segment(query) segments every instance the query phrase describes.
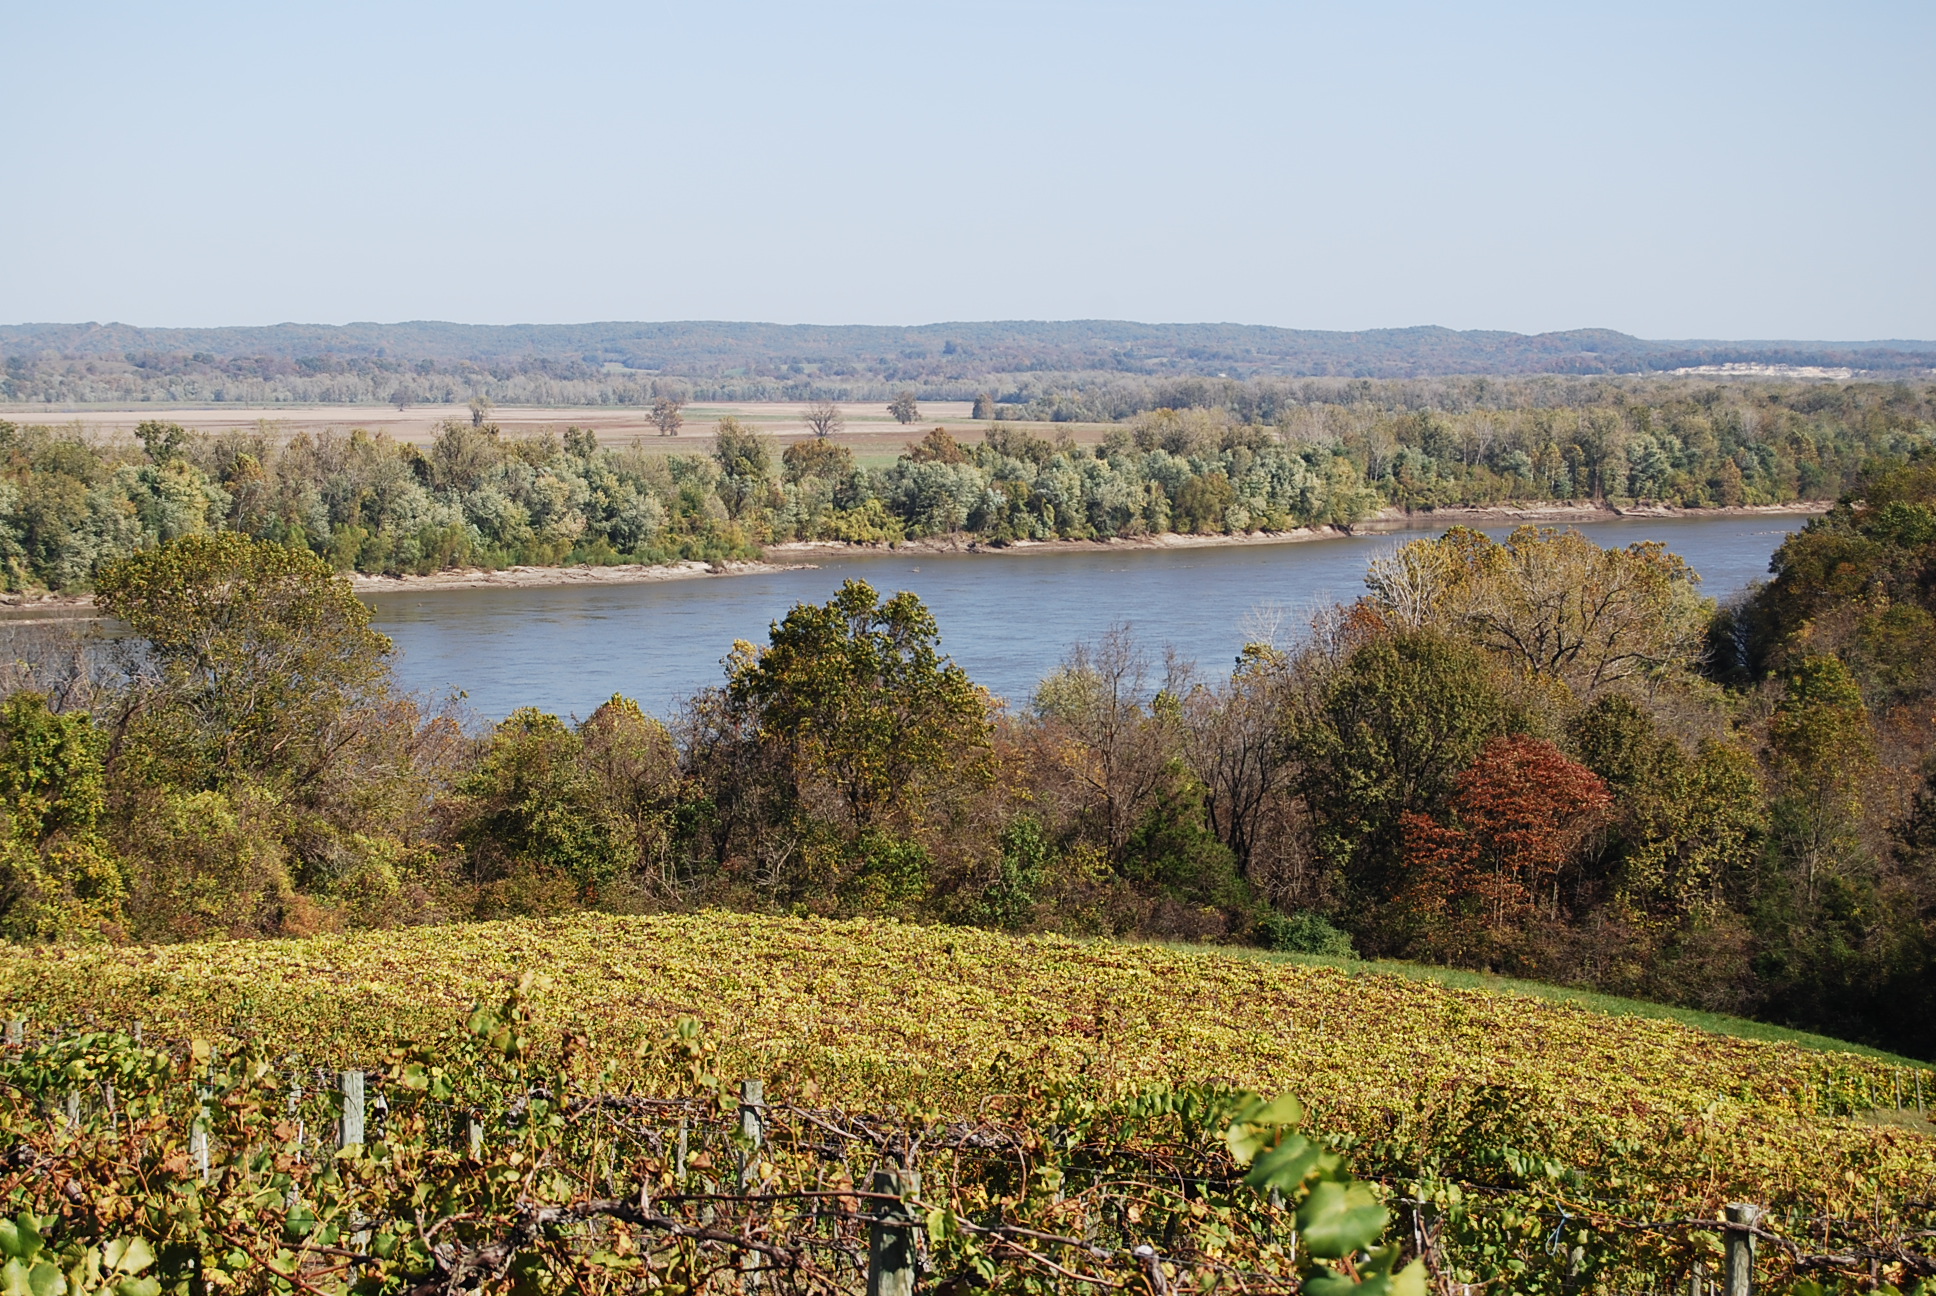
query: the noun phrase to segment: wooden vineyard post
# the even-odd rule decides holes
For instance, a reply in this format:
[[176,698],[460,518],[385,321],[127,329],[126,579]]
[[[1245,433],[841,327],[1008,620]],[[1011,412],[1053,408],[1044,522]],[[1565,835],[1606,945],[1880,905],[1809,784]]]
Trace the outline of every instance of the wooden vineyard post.
[[347,1069],[341,1073],[340,1080],[342,1107],[338,1144],[340,1149],[363,1144],[365,1127],[365,1101],[364,1072]]
[[190,1136],[190,1153],[202,1183],[207,1184],[210,1172],[210,1162],[207,1125],[208,1111],[206,1103],[209,1091],[206,1086],[198,1084],[196,1088],[197,1105]]
[[895,1201],[873,1200],[870,1204],[877,1219],[870,1227],[869,1263],[867,1296],[912,1296],[915,1289],[916,1253],[912,1211],[902,1199],[919,1194],[920,1177],[916,1172],[884,1168],[875,1172],[872,1182],[872,1193],[893,1196]]
[[1724,1207],[1727,1223],[1724,1296],[1752,1296],[1756,1241],[1753,1231],[1762,1215],[1762,1208],[1754,1204],[1732,1203]]
[[9,1021],[5,1029],[5,1041],[7,1045],[17,1047],[24,1043],[25,1031],[25,1020],[16,1018]]
[[741,1134],[747,1145],[741,1156],[740,1183],[742,1191],[748,1191],[759,1182],[758,1170],[763,1139],[763,1081],[756,1079],[742,1079],[740,1086],[740,1098],[739,1113]]
[[[741,1194],[750,1194],[759,1186],[764,1117],[763,1080],[748,1078],[742,1080],[740,1086],[740,1132],[747,1146],[742,1150],[739,1180]],[[753,1293],[759,1286],[760,1254],[748,1248],[741,1256],[742,1285],[744,1292]],[[750,1211],[746,1226],[751,1229]]]

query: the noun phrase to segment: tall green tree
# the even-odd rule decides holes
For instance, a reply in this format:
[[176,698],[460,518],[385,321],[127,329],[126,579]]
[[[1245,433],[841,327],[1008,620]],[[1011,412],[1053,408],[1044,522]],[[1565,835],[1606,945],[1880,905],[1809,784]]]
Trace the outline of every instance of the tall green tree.
[[22,690],[0,701],[0,938],[30,941],[88,940],[120,934],[126,880],[100,829],[106,806],[105,735],[85,713],[55,714],[42,695]]
[[1319,687],[1310,703],[1289,712],[1287,740],[1298,766],[1297,786],[1313,813],[1316,846],[1357,899],[1374,904],[1397,890],[1403,816],[1436,813],[1487,739],[1516,728],[1514,716],[1478,649],[1430,629],[1379,634],[1355,649]]
[[897,811],[917,811],[929,785],[951,773],[967,773],[986,754],[990,740],[988,699],[959,666],[941,654],[935,618],[913,593],[903,591],[884,601],[864,581],[848,580],[828,604],[799,604],[771,629],[769,645],[759,649],[741,640],[728,660],[727,702],[768,742],[785,749],[798,779],[829,786],[854,828],[865,828]]
[[518,898],[498,909],[530,908],[531,898],[566,887],[573,898],[590,901],[619,877],[636,858],[624,819],[625,807],[600,780],[589,762],[583,737],[552,715],[524,707],[499,724],[480,763],[457,784],[456,839],[463,844],[474,881]]
[[1804,906],[1813,906],[1824,872],[1835,872],[1863,847],[1858,834],[1876,760],[1874,733],[1860,691],[1847,667],[1834,656],[1811,654],[1792,668],[1769,726],[1770,765],[1775,787],[1774,812],[1778,843],[1800,876]]
[[1629,696],[1608,693],[1571,719],[1567,732],[1576,757],[1608,783],[1617,800],[1616,818],[1603,839],[1600,863],[1604,891],[1591,899],[1614,902],[1628,913],[1670,921],[1711,914],[1746,897],[1766,833],[1766,808],[1751,756],[1738,746],[1707,740],[1691,753],[1670,735],[1662,733],[1644,709]]
[[155,673],[135,699],[129,720],[150,723],[179,762],[173,779],[219,786],[241,778],[296,789],[323,777],[330,762],[364,730],[358,712],[380,703],[388,688],[390,640],[370,627],[371,611],[326,561],[309,552],[229,533],[191,535],[110,563],[97,578],[97,602],[146,641]]
[[731,517],[739,518],[757,503],[770,484],[774,457],[770,440],[729,416],[719,420],[715,430],[714,457],[720,468],[719,494]]

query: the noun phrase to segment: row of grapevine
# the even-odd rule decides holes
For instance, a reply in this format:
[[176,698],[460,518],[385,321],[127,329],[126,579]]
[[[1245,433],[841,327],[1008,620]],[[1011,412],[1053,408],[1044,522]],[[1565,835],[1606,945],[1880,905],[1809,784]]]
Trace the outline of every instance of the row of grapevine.
[[1764,1284],[1801,1293],[1886,1277],[1900,1285],[1936,1273],[1926,1226],[1885,1231],[1794,1211],[1764,1217],[1753,1235],[1715,1218],[1640,1221],[1543,1165],[1509,1165],[1531,1191],[1430,1173],[1402,1182],[1354,1177],[1340,1148],[1310,1129],[1301,1104],[1216,1083],[1154,1088],[1110,1101],[1068,1083],[1020,1087],[971,1121],[910,1109],[869,1114],[721,1079],[716,1047],[689,1017],[668,1032],[656,1059],[683,1082],[674,1096],[617,1091],[574,1034],[547,1040],[533,1020],[526,984],[435,1050],[395,1050],[378,1072],[335,1074],[270,1060],[258,1045],[223,1057],[204,1039],[169,1048],[127,1033],[94,1031],[10,1044],[0,1053],[11,1231],[0,1239],[20,1277],[127,1296],[173,1291],[347,1292],[708,1290],[769,1283],[776,1293],[854,1291],[891,1263],[934,1283],[1023,1292],[1079,1285],[1160,1292],[1215,1289],[1415,1295],[1507,1281],[1515,1291],[1664,1291],[1725,1265],[1727,1244],[1762,1239]]
[[[1297,1133],[1343,1155],[1392,1220],[1388,1235],[1444,1290],[1489,1280],[1517,1291],[1660,1291],[1723,1263],[1723,1207],[1739,1200],[1764,1206],[1763,1282],[1793,1283],[1844,1275],[1909,1284],[1923,1271],[1936,1152],[1918,1103],[1932,1091],[1924,1072],[1886,1059],[1735,1039],[1512,996],[1207,955],[947,929],[710,915],[477,925],[352,938],[140,949],[23,951],[0,956],[0,1014],[29,1018],[19,1058],[41,1058],[35,1114],[14,1135],[51,1146],[64,1129],[129,1130],[130,1095],[149,1083],[184,1176],[193,1180],[193,1076],[212,1048],[219,1076],[259,1068],[245,1088],[264,1128],[248,1139],[213,1130],[210,1175],[241,1174],[224,1149],[272,1147],[293,1166],[331,1164],[341,1069],[368,1072],[367,1145],[456,1178],[538,1164],[573,1167],[544,1206],[681,1194],[676,1122],[687,1119],[691,1172],[713,1175],[715,1221],[739,1218],[733,1079],[763,1079],[774,1126],[761,1193],[863,1192],[894,1147],[949,1129],[1000,1127],[1028,1149],[1026,1186],[973,1197],[982,1173],[920,1159],[923,1213],[943,1202],[980,1228],[997,1221],[1084,1243],[1103,1237],[1131,1283],[1138,1245],[1174,1262],[1211,1251],[1178,1246],[1090,1192],[1044,1187],[1057,1174],[1076,1182],[1095,1138],[1124,1157],[1111,1172],[1152,1179],[1193,1223],[1290,1244],[1297,1204],[1236,1194],[1236,1163],[1217,1165],[1217,1116],[1195,1115],[1191,1133],[1136,1124],[1152,1102],[1237,1106],[1237,1093],[1298,1094],[1309,1106]],[[56,1075],[89,1038],[168,1070],[165,1082]],[[547,969],[522,995],[521,1025],[453,1032],[452,1024],[531,966]],[[846,1131],[838,1168],[808,1156],[810,1117]],[[1287,1252],[1278,1269],[1238,1251],[1235,1269],[1298,1283],[1309,1251]],[[557,1145],[530,1145],[533,1101],[562,1121]],[[667,1043],[668,1024],[684,1018],[704,1060]],[[863,1209],[840,1236],[862,1250]],[[28,1176],[17,1191],[44,1192],[46,1177]],[[1149,1159],[1180,1147],[1200,1160]]]

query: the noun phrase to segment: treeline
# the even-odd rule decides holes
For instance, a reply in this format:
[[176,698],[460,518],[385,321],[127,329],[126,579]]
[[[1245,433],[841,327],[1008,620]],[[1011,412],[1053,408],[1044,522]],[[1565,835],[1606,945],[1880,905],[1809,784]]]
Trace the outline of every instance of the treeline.
[[881,542],[966,532],[992,540],[1130,535],[1172,530],[1254,530],[1356,520],[1381,503],[1335,449],[1287,446],[1264,430],[1237,428],[1124,438],[1096,451],[1002,427],[970,451],[938,429],[885,468],[862,468],[837,440],[806,440],[781,452],[767,439],[725,420],[708,457],[599,448],[589,433],[511,440],[467,423],[449,423],[428,450],[364,434],[296,438],[285,446],[262,436],[192,437],[173,425],[142,424],[143,450],[96,446],[56,430],[0,428],[0,568],[13,588],[85,589],[105,564],[180,536],[235,532],[316,553],[340,570],[419,573],[466,565],[602,563],[757,557],[762,544],[790,540]]
[[[1700,405],[1763,409],[1788,405],[1927,404],[1929,356],[1906,356],[1902,368],[1842,384],[1671,375],[1645,365],[1639,374],[1609,373],[1602,364],[1550,373],[1480,368],[1466,376],[1396,377],[1392,374],[1458,374],[1460,370],[1411,365],[1281,371],[1270,364],[1218,359],[1216,348],[1145,353],[1132,345],[1092,356],[1055,348],[1041,355],[930,340],[889,352],[797,359],[736,356],[725,341],[699,347],[670,367],[610,347],[463,358],[417,354],[419,347],[305,355],[299,351],[31,350],[7,354],[0,368],[0,401],[29,405],[154,404],[164,416],[168,405],[459,404],[482,399],[505,407],[649,407],[661,399],[713,402],[887,401],[906,389],[927,401],[976,401],[980,416],[1050,422],[1122,422],[1156,409],[1223,409],[1239,421],[1281,425],[1313,407],[1344,406],[1358,421],[1385,412],[1550,410],[1572,414],[1597,407]],[[1799,364],[1819,364],[1823,357],[1801,356]]]
[[1161,382],[1127,381],[1078,393],[1041,389],[1012,393],[1021,403],[988,402],[983,408],[994,418],[1023,417],[1053,421],[1129,420],[1141,435],[1154,428],[1159,439],[1210,426],[1268,427],[1289,445],[1341,452],[1387,503],[1410,509],[1515,502],[1598,501],[1706,507],[1836,498],[1853,484],[1865,460],[1904,455],[1936,438],[1936,388],[1892,384],[1724,386],[1683,382],[1457,379],[1381,384],[1368,381],[1277,383],[1194,378]]
[[588,432],[516,440],[464,421],[448,423],[427,450],[369,434],[197,436],[171,423],[142,423],[137,445],[90,441],[73,428],[0,426],[0,573],[7,588],[85,589],[104,563],[184,535],[228,530],[309,550],[346,572],[425,573],[451,567],[753,558],[761,545],[802,539],[878,543],[951,535],[988,541],[1123,537],[1167,532],[1238,533],[1357,522],[1383,509],[1601,500],[1692,507],[1762,505],[1834,498],[1852,486],[1864,464],[1929,445],[1936,418],[1931,396],[1905,387],[1665,388],[1642,402],[1617,389],[1596,404],[1545,404],[1532,387],[1442,384],[1381,391],[1368,383],[1325,392],[1191,381],[1150,390],[1169,404],[1135,414],[1093,446],[1016,425],[992,399],[979,407],[991,419],[982,441],[964,445],[937,428],[887,466],[862,466],[837,436],[781,446],[728,418],[717,425],[710,456],[600,447]]
[[508,374],[681,378],[697,383],[830,381],[914,385],[933,398],[944,386],[973,391],[1000,385],[1003,376],[1224,375],[1242,379],[1320,377],[1398,379],[1460,374],[1660,374],[1711,365],[1805,368],[1926,378],[1936,342],[1654,342],[1602,328],[1536,334],[1420,327],[1342,332],[1228,324],[1164,324],[1088,321],[961,321],[918,326],[788,325],[722,321],[483,326],[433,321],[181,329],[89,324],[0,325],[0,356],[12,371],[95,379],[136,374],[147,390],[162,393],[184,377],[284,379],[328,373],[448,374],[502,381]]
[[796,606],[762,645],[736,644],[722,681],[661,722],[618,696],[579,723],[522,710],[479,737],[395,692],[367,610],[313,553],[232,533],[193,535],[109,563],[96,579],[99,602],[139,636],[119,660],[53,652],[15,670],[0,721],[0,804],[6,808],[0,927],[13,940],[189,940],[602,908],[630,912],[718,905],[772,912],[875,914],[1004,928],[1239,942],[1446,962],[1749,1014],[1936,1057],[1936,773],[1929,716],[1936,697],[1936,456],[1872,467],[1851,499],[1783,545],[1774,580],[1741,605],[1717,612],[1681,561],[1652,543],[1605,551],[1575,534],[1524,529],[1503,545],[1464,529],[1408,545],[1372,565],[1364,598],[1320,617],[1302,645],[1253,644],[1226,676],[1150,660],[1127,629],[1075,650],[1023,709],[1001,709],[940,652],[938,627],[917,599],[849,582],[829,604]]
[[[263,356],[161,355],[132,353],[111,358],[10,357],[0,380],[0,399],[21,404],[346,405],[459,405],[479,397],[506,406],[569,407],[649,406],[662,397],[716,401],[785,401],[832,397],[844,400],[888,400],[906,381],[853,374],[681,377],[638,373],[573,359],[479,363],[332,357],[289,359]],[[978,388],[972,383],[941,384],[926,393],[930,399],[970,399]]]

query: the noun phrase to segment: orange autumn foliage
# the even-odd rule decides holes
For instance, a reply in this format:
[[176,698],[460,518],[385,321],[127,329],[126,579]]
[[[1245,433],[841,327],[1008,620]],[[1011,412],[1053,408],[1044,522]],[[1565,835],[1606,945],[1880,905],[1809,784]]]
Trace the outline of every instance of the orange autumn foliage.
[[1459,946],[1485,945],[1534,913],[1541,897],[1553,892],[1561,870],[1589,834],[1604,823],[1614,803],[1607,787],[1599,777],[1543,740],[1516,735],[1492,739],[1457,780],[1445,823],[1418,812],[1404,815],[1404,855],[1411,880],[1406,898],[1413,912],[1444,931]]

